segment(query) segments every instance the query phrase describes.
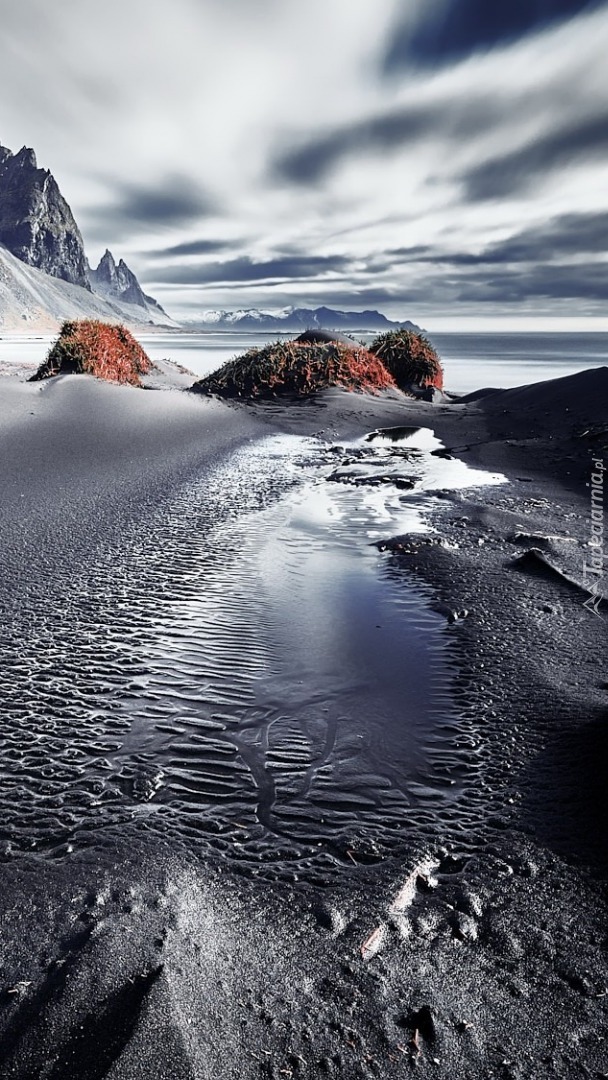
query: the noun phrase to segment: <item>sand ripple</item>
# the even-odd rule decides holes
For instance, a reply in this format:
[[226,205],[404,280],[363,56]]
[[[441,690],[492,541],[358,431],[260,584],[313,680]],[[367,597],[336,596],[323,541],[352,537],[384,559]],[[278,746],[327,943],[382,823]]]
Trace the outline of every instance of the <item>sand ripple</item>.
[[[270,437],[236,453],[197,480],[173,491],[145,524],[115,537],[86,564],[67,567],[49,582],[31,579],[25,596],[3,598],[0,755],[0,806],[6,857],[34,848],[57,857],[116,829],[151,828],[205,855],[225,857],[252,873],[324,881],[341,865],[378,861],[436,816],[449,816],[475,763],[465,723],[451,700],[450,641],[441,618],[429,610],[424,592],[386,574],[383,558],[370,543],[375,536],[392,534],[405,518],[418,527],[401,488],[384,483],[368,491],[349,483],[328,483],[346,452],[305,439]],[[415,483],[425,473],[423,452],[398,461]],[[356,456],[361,475],[374,466]]]

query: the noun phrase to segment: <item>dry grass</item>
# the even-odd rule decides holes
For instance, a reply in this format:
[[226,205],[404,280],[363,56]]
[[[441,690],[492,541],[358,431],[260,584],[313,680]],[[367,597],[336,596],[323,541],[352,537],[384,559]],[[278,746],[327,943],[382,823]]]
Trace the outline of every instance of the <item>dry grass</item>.
[[196,383],[192,389],[199,392],[227,397],[272,398],[279,396],[294,397],[305,397],[318,390],[333,386],[340,386],[352,390],[376,391],[396,386],[394,380],[382,362],[364,347],[352,346],[338,342],[324,343],[301,343],[292,341],[274,343],[261,348],[255,348],[230,361],[217,371]]
[[140,345],[128,330],[122,325],[112,325],[93,320],[65,321],[56,341],[31,381],[36,381],[67,373],[85,373],[109,381],[141,386],[140,376],[149,373],[153,365]]
[[370,347],[370,351],[374,353],[382,362],[394,379],[400,389],[407,391],[412,384],[421,387],[443,388],[443,370],[441,361],[435,349],[424,335],[403,329],[385,333],[376,338]]

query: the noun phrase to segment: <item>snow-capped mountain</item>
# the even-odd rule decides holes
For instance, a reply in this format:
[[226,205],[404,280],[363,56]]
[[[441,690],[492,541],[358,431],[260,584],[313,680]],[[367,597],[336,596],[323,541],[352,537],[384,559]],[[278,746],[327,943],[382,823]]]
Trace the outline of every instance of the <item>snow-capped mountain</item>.
[[421,329],[409,320],[392,321],[376,310],[353,311],[336,310],[323,306],[314,309],[289,307],[277,310],[253,309],[241,309],[233,311],[221,310],[209,310],[201,312],[199,316],[187,325],[189,329],[241,330],[249,332],[257,330],[265,332],[271,331],[286,332],[316,328],[334,330],[367,331],[380,331],[394,329],[401,327],[417,331]]

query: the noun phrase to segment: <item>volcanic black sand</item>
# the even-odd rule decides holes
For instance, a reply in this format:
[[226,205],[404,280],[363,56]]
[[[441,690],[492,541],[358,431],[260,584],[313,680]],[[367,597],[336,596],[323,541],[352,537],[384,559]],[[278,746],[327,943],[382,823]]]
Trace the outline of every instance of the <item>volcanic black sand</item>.
[[[1,785],[0,1014],[2,1077],[88,1080],[128,1078],[381,1077],[599,1077],[608,1075],[605,826],[608,692],[604,604],[589,594],[590,486],[607,454],[608,368],[552,382],[440,404],[333,391],[297,404],[229,405],[163,386],[137,391],[74,375],[29,386],[13,376],[0,379],[2,539]],[[460,463],[497,474],[486,487]],[[444,446],[417,432],[431,428]]]

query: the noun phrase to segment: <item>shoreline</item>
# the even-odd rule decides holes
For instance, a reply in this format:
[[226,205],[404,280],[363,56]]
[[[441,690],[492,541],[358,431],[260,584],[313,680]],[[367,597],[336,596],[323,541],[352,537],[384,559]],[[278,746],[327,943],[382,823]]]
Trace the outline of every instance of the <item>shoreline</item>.
[[[591,456],[604,448],[578,430],[600,425],[608,369],[598,369],[592,386],[530,392],[504,391],[501,400],[439,405],[329,391],[317,402],[286,406],[227,405],[168,394],[146,395],[148,418],[133,423],[139,390],[87,385],[82,376],[62,379],[44,393],[66,403],[28,444],[40,446],[25,495],[12,481],[3,490],[15,524],[5,563],[18,577],[53,571],[52,552],[63,559],[61,523],[75,498],[65,542],[85,558],[88,522],[118,521],[116,502],[136,521],[173,482],[270,430],[339,440],[398,423],[433,427],[447,449],[475,466],[507,474],[508,485],[443,493],[431,518],[434,532],[387,538],[385,564],[391,575],[423,581],[443,610],[468,613],[446,624],[444,632],[458,661],[453,695],[467,721],[468,788],[448,829],[438,819],[423,842],[404,839],[403,856],[349,870],[343,885],[326,890],[266,885],[204,867],[158,841],[129,854],[121,840],[99,853],[93,844],[71,863],[69,899],[58,899],[66,884],[61,865],[26,856],[2,867],[5,884],[5,1075],[31,1077],[52,1052],[59,1055],[48,1076],[254,1077],[288,1075],[395,1077],[415,1066],[418,1075],[433,1077],[564,1077],[596,1075],[608,1065],[607,1050],[599,1038],[606,1015],[606,855],[598,827],[604,806],[607,698],[602,663],[602,621],[584,608],[580,566],[588,534],[589,498],[585,484]],[[40,385],[14,394],[16,413],[3,438],[13,475],[24,462],[21,442]],[[80,1022],[102,1048],[97,1065],[75,1033]],[[517,566],[516,559],[537,546],[555,570],[535,561]],[[94,401],[106,411],[91,431]],[[119,1012],[133,1020],[112,1033]],[[21,947],[11,927],[28,928]],[[45,501],[55,514],[36,517]],[[166,1072],[167,1045],[176,1063]],[[120,440],[130,432],[130,458]],[[65,964],[70,979],[56,978]]]

